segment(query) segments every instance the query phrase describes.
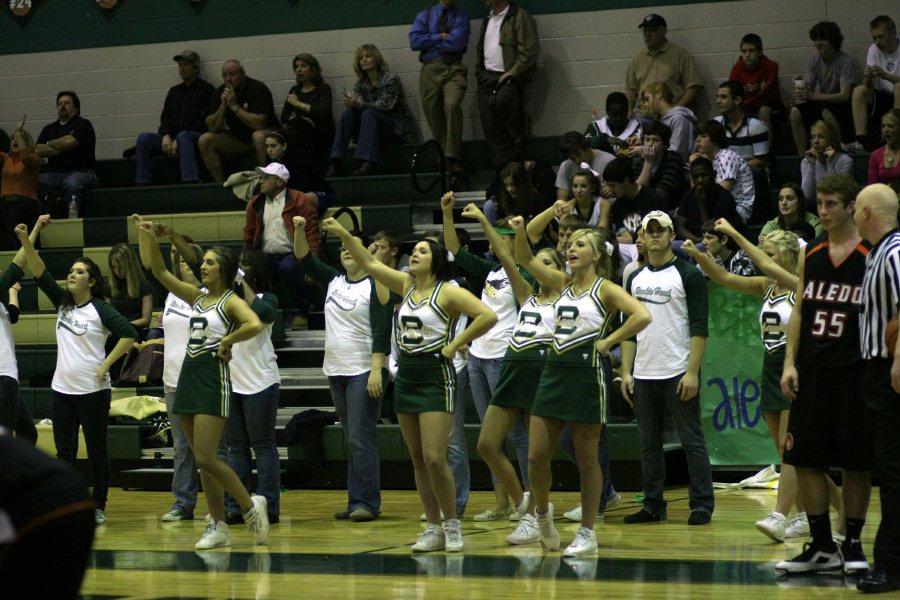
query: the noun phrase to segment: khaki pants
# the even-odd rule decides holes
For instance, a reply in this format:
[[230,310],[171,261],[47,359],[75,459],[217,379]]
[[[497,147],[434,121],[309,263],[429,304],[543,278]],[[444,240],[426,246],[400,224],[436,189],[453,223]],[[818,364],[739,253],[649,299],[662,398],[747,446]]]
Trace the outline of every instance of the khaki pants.
[[463,120],[461,103],[467,88],[467,67],[461,63],[448,64],[439,59],[423,64],[420,74],[420,90],[422,106],[428,123],[432,131],[433,138],[441,144],[447,157],[456,159],[460,158]]

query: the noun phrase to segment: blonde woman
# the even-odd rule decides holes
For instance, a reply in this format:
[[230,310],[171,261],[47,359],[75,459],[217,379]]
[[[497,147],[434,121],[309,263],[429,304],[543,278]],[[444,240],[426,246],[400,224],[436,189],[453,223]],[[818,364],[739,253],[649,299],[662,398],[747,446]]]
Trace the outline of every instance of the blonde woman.
[[810,130],[810,148],[806,150],[801,163],[801,187],[807,203],[807,210],[816,213],[816,183],[823,177],[830,174],[845,173],[852,176],[853,170],[853,161],[851,157],[841,152],[840,135],[826,121],[820,120],[813,123]]

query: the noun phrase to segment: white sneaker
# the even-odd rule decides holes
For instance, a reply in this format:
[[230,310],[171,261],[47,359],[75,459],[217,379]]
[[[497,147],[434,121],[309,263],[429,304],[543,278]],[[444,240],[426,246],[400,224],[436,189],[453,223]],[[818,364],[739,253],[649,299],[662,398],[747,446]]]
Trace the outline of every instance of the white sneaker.
[[412,545],[411,550],[414,552],[430,552],[444,549],[446,544],[444,531],[439,525],[433,524],[428,524],[423,532],[418,535],[417,542]]
[[[579,523],[582,521],[582,506],[578,504],[578,506],[564,513],[563,516],[566,520]],[[604,521],[605,519],[604,513],[598,512],[596,520],[600,521]],[[607,503],[607,508],[619,502],[620,498],[617,498],[614,504]]]
[[560,538],[553,521],[554,515],[554,508],[551,502],[548,507],[548,511],[542,515],[537,515],[537,521],[540,529],[541,539],[541,543],[544,548],[548,550],[555,551],[559,549],[560,543]]
[[510,518],[514,511],[511,507],[507,506],[504,510],[497,511],[489,509],[475,515],[474,521],[479,522],[490,522]]
[[579,557],[595,553],[599,550],[596,537],[594,530],[583,526],[578,529],[575,538],[563,553],[563,557]]
[[806,543],[801,554],[792,559],[780,561],[774,565],[774,569],[782,573],[792,574],[825,572],[842,570],[842,558],[839,548],[831,552],[817,548],[810,543]]
[[776,512],[772,512],[766,517],[756,522],[755,527],[761,532],[774,541],[779,542],[784,542],[786,527],[786,518],[783,514]]
[[104,510],[96,509],[95,512],[95,526],[100,526],[105,524],[107,520]]
[[[518,504],[515,508],[515,512],[519,514],[521,519],[528,511],[528,507],[530,500],[530,492],[524,492],[522,502]],[[512,517],[509,518],[512,520]]]
[[788,522],[785,531],[785,538],[809,537],[810,534],[809,523],[805,512],[800,512]]
[[244,520],[248,527],[248,531],[255,534],[255,540],[256,544],[261,545],[267,544],[269,533],[269,523],[267,509],[267,501],[265,497],[258,495],[253,495],[251,499],[253,506],[250,511],[243,515]]
[[217,523],[208,522],[205,533],[195,545],[195,550],[206,550],[221,547],[226,547],[230,545],[230,538],[228,526],[223,520]]
[[461,552],[463,549],[463,540],[461,530],[461,522],[457,519],[449,519],[445,521],[443,529],[445,540],[445,550],[448,552]]
[[506,538],[507,543],[514,545],[519,545],[537,542],[541,541],[541,531],[536,518],[531,514],[526,513],[521,518],[516,528],[513,533],[509,534]]

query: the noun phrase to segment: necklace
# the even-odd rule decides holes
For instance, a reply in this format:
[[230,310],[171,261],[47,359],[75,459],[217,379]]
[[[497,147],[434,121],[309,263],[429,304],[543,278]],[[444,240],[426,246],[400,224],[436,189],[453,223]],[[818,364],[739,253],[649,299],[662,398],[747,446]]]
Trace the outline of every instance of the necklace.
[[897,160],[900,151],[891,149],[887,146],[885,146],[884,159],[884,163],[887,168],[892,168]]

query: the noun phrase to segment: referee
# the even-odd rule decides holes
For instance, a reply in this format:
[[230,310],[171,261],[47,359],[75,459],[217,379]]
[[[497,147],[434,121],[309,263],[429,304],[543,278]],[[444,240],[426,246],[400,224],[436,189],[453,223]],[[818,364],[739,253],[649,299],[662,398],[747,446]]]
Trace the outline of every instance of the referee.
[[[889,320],[897,316],[900,303],[900,233],[898,229],[898,195],[888,186],[881,183],[865,187],[858,196],[855,211],[856,226],[861,237],[874,245],[866,261],[860,317],[861,352],[865,362],[862,385],[865,402],[874,415],[875,437],[875,458],[881,484],[880,490],[882,518],[874,545],[874,570],[859,581],[857,587],[861,592],[876,593],[900,589],[900,435],[900,352],[900,348],[889,349],[884,338]],[[888,350],[896,350],[892,359]]]

